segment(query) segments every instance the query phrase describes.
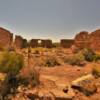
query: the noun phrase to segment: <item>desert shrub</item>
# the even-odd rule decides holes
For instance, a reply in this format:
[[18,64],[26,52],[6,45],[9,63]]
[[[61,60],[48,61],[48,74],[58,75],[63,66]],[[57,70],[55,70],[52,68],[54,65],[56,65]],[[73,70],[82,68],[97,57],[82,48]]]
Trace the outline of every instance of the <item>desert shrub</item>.
[[14,73],[15,74],[19,73],[20,69],[22,68],[24,63],[23,64],[23,59],[22,55],[20,55],[14,52],[5,52],[1,55],[0,56],[0,72],[9,73]]
[[61,65],[55,57],[48,57],[45,62],[45,66],[50,67],[57,66]]
[[71,48],[72,52],[74,53],[78,53],[80,50],[76,45],[72,45]]
[[100,55],[95,53],[92,49],[88,49],[86,48],[81,51],[84,56],[86,61],[93,62],[91,61],[96,61],[100,60]]
[[15,51],[15,48],[12,46],[11,46],[6,50],[10,52]]
[[0,46],[0,51],[4,52],[5,51],[10,51],[8,52],[12,51],[15,51],[15,48],[13,46],[7,47],[7,48],[1,45]]
[[18,81],[17,77],[13,74],[8,74],[5,78],[5,80],[1,82],[2,87],[1,85],[0,90],[0,100],[8,100],[8,95],[10,94],[14,94],[16,91],[17,86],[18,88]]
[[86,48],[82,50],[82,52],[84,56],[86,61],[90,61],[88,62],[94,61],[95,53],[92,49]]
[[37,50],[35,50],[34,54],[39,54],[39,51]]
[[99,54],[95,54],[93,58],[93,61],[97,61],[100,60],[100,55]]
[[23,64],[23,57],[20,55],[14,52],[5,52],[1,55],[0,56],[0,72],[8,73],[12,73],[17,74],[23,66],[24,62]]
[[34,86],[38,85],[40,83],[39,78],[39,72],[36,70],[32,68],[30,69],[26,68],[20,73],[19,77],[19,81],[20,85],[27,86],[29,85],[33,87]]
[[83,66],[84,65],[84,61],[85,59],[83,54],[79,52],[79,53],[73,55],[73,56],[68,57],[63,61],[66,63],[70,63],[68,64],[74,65]]
[[100,77],[100,68],[99,64],[98,64],[94,65],[94,66],[92,70],[92,74],[96,77]]
[[3,100],[9,100],[7,99],[7,95],[8,95],[15,92],[16,89],[18,85],[17,75],[22,67],[23,67],[23,57],[20,55],[14,52],[4,52],[4,53],[0,55],[0,72],[6,73],[7,74],[5,78],[2,82],[2,86],[0,88],[0,96],[1,98],[0,99]]

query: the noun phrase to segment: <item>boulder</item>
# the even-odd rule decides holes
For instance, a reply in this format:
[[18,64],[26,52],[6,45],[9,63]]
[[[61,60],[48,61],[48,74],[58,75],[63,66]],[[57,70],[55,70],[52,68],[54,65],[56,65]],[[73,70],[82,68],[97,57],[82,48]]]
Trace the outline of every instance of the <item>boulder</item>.
[[84,31],[83,31],[79,33],[75,36],[75,38],[74,43],[76,47],[80,48],[78,49],[89,48],[90,43],[89,39],[89,35],[88,32]]
[[83,93],[84,95],[89,96],[95,93],[96,93],[97,89],[97,88],[94,82],[94,76],[91,74],[87,74],[89,75],[84,76],[73,81],[71,86],[72,88],[77,90]]

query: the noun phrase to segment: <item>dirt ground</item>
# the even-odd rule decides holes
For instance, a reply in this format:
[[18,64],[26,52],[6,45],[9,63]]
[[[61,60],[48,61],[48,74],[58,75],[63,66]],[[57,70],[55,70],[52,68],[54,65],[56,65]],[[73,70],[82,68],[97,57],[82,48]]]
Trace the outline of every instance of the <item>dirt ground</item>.
[[[25,89],[23,89],[21,88],[19,93],[14,96],[12,100],[100,100],[99,95],[100,97],[100,78],[94,80],[95,86],[96,84],[97,91],[89,96],[86,96],[83,92],[76,89],[71,88],[71,85],[73,81],[78,79],[89,74],[91,74],[93,68],[96,63],[97,62],[85,62],[85,65],[83,66],[74,65],[74,66],[70,64],[64,62],[63,60],[67,57],[67,58],[72,56],[73,54],[70,49],[65,49],[59,48],[55,49],[51,49],[35,48],[37,49],[32,49],[31,53],[28,54],[27,50],[23,50],[22,52],[19,52],[24,55],[25,61],[25,68],[24,66],[21,72],[23,76],[27,75],[28,71],[35,69],[37,71],[39,79],[40,84],[37,86],[33,88],[25,87]],[[37,96],[36,99],[30,98],[29,99],[27,95],[30,95],[34,97],[34,95]],[[57,60],[56,64],[52,59],[56,59]],[[47,63],[47,59],[49,59],[51,62]],[[53,61],[53,64],[52,62]],[[58,62],[60,63],[57,63]],[[84,89],[84,86],[83,87]]]
[[[87,96],[82,93],[82,92],[74,90],[70,88],[70,91],[67,93],[64,92],[64,89],[71,84],[71,82],[83,76],[90,74],[92,71],[93,65],[94,67],[94,62],[89,63],[89,62],[84,65],[86,66],[76,66],[78,65],[73,66],[69,64],[66,64],[61,61],[60,60],[61,64],[61,65],[56,66],[52,67],[44,67],[42,61],[43,60],[44,62],[44,57],[48,58],[48,57],[52,56],[58,58],[64,57],[65,56],[69,56],[73,55],[71,51],[68,49],[54,49],[50,50],[45,50],[41,51],[41,49],[39,54],[35,54],[34,51],[30,55],[30,59],[28,63],[29,63],[30,67],[35,68],[38,70],[39,74],[40,83],[41,83],[38,88],[35,88],[35,89],[38,93],[39,96],[43,96],[44,97],[49,96],[52,98],[50,99],[40,99],[43,100],[55,100],[57,99],[54,99],[55,97],[59,99],[56,100],[96,100],[100,100],[99,96],[100,94],[100,92],[98,92],[94,94],[90,96]],[[98,84],[99,84],[99,78],[97,82],[97,80],[94,81]],[[98,87],[98,91],[99,91],[99,85]],[[26,58],[27,60],[27,57]]]

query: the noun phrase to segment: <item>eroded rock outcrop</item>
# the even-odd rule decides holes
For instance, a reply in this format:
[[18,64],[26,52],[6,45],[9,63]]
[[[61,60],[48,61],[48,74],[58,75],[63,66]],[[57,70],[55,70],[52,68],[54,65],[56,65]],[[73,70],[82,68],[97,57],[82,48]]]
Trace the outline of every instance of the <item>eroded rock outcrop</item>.
[[99,29],[95,31],[90,34],[90,39],[89,37],[90,40],[91,45],[90,43],[90,45],[92,49],[96,50],[100,50],[100,29]]
[[90,48],[94,50],[100,50],[100,29],[99,29],[95,31],[90,33],[90,35],[88,32],[84,31],[81,32],[75,36],[75,43],[74,41],[75,46],[79,48],[80,49],[86,48]]
[[81,48],[79,49],[88,48],[90,45],[89,36],[88,32],[84,31],[81,32],[75,36],[75,42],[74,42],[76,47]]
[[[73,52],[76,52],[81,49],[86,48],[91,48],[91,49],[99,51],[100,49],[100,29],[97,30],[93,32],[89,33],[85,31],[83,31],[77,34],[74,39],[61,39],[60,44],[61,47],[66,48],[71,48]],[[53,46],[52,40],[47,39],[41,40],[43,39],[31,39],[29,45],[26,39],[22,39],[24,38],[20,36],[17,36],[16,34],[15,39],[13,43],[13,34],[9,31],[1,27],[0,28],[0,44],[1,48],[3,46],[5,48],[15,47],[15,49],[20,49],[29,47],[28,46],[28,45],[33,48],[36,47],[41,47],[52,48]]]

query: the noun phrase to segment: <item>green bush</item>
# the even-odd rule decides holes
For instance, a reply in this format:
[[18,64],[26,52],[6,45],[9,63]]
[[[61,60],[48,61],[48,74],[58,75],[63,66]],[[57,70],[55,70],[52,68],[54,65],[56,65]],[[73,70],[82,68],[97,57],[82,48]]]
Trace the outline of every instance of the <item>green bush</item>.
[[92,49],[84,49],[81,51],[84,56],[86,61],[93,62],[91,61],[96,61],[100,60],[100,55],[95,53]]
[[14,52],[4,52],[4,53],[0,55],[0,72],[8,73],[12,73],[17,74],[23,66],[24,62],[23,60],[23,56],[18,54]]
[[92,49],[86,48],[85,49],[84,48],[82,52],[85,58],[85,60],[90,62],[94,61],[95,53]]
[[83,63],[85,60],[84,56],[80,51],[79,53],[73,55],[73,56],[68,57],[63,61],[66,63],[70,63],[68,64],[74,65],[83,66],[85,64]]
[[0,100],[8,100],[7,96],[10,94],[15,93],[16,89],[18,86],[17,74],[18,74],[20,70],[23,66],[23,56],[20,55],[14,52],[5,52],[1,54],[0,57],[0,72],[6,73],[7,74],[5,78],[2,82],[2,86],[0,86]]
[[18,80],[16,76],[12,74],[8,74],[5,78],[6,79],[1,82],[0,91],[0,100],[10,100],[8,98],[9,96],[7,95],[11,94],[12,94],[12,95],[16,93],[16,90],[18,86]]
[[58,60],[54,57],[50,57],[48,58],[47,58],[45,62],[45,66],[50,67],[57,66],[61,65]]
[[96,61],[100,60],[100,55],[96,54],[95,53],[93,60],[94,61]]

